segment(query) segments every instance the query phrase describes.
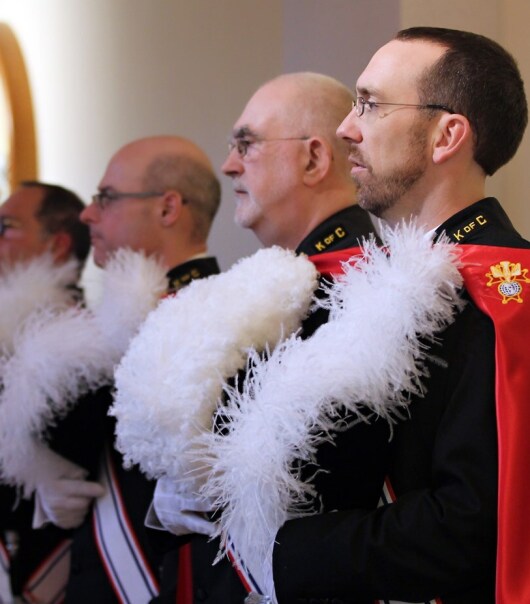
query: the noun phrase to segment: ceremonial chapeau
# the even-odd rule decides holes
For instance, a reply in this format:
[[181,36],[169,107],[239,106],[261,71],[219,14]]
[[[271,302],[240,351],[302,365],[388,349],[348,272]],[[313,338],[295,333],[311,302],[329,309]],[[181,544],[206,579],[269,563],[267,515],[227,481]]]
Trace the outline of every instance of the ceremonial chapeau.
[[[241,568],[254,578],[260,593],[274,598],[271,559],[277,531],[287,520],[308,513],[313,491],[311,482],[304,482],[294,469],[296,460],[311,460],[320,443],[332,437],[337,419],[344,409],[361,419],[371,412],[389,419],[407,402],[407,392],[419,392],[427,352],[420,342],[421,338],[430,339],[451,320],[460,304],[456,291],[461,282],[456,265],[455,246],[432,245],[430,238],[412,226],[403,226],[383,234],[391,255],[372,242],[365,245],[363,255],[343,264],[344,273],[328,288],[326,299],[318,299],[317,304],[330,310],[330,319],[308,339],[302,340],[295,333],[265,357],[250,350],[249,372],[242,388],[226,387],[228,399],[223,409],[220,431],[202,434],[203,453],[197,447],[197,454],[212,470],[202,490],[204,496],[216,499],[221,511],[217,532]],[[343,253],[324,255],[319,266],[329,274],[337,272],[337,262],[345,260]]]
[[27,319],[31,314],[40,309],[48,309],[63,310],[76,302],[80,292],[73,287],[77,280],[78,265],[74,260],[61,265],[55,265],[51,254],[45,254],[27,262],[20,262],[11,267],[5,269],[0,275],[0,354],[4,357],[0,371],[0,378],[3,371],[6,356],[13,354],[13,341]]
[[191,470],[202,466],[186,456],[196,436],[211,428],[213,414],[222,391],[223,382],[245,367],[248,348],[273,348],[282,337],[298,329],[309,308],[317,280],[316,268],[304,257],[298,257],[292,252],[276,247],[262,250],[239,261],[225,273],[194,281],[175,296],[164,299],[144,323],[115,372],[116,395],[111,413],[117,417],[116,446],[124,455],[125,466],[137,463],[148,477],[168,476],[178,481],[184,489],[193,490],[195,476]]
[[496,338],[496,402],[499,455],[498,535],[497,560],[497,603],[502,604],[517,604],[530,601],[530,553],[528,533],[528,519],[530,507],[530,489],[526,478],[530,456],[530,440],[527,433],[530,422],[530,406],[528,402],[528,378],[530,374],[530,275],[530,249],[463,244],[462,273],[466,287],[475,303],[494,323]]
[[146,316],[156,305],[166,285],[165,270],[153,259],[129,250],[119,250],[105,268],[102,297],[91,310],[79,305],[67,308],[46,306],[30,315],[14,337],[14,352],[3,364],[3,389],[0,395],[0,477],[4,483],[23,488],[24,495],[29,497],[46,471],[46,459],[38,453],[43,445],[42,436],[57,420],[69,412],[81,396],[111,382],[114,368],[126,349],[130,339]]

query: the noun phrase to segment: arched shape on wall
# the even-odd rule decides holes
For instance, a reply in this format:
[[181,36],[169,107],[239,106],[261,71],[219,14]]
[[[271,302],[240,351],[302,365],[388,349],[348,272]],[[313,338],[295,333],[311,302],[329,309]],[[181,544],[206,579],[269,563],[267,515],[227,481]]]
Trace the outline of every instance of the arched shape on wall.
[[0,168],[4,173],[0,175],[0,195],[4,198],[22,180],[33,180],[37,178],[37,157],[35,127],[30,87],[23,56],[16,38],[10,27],[4,23],[0,23],[0,151]]

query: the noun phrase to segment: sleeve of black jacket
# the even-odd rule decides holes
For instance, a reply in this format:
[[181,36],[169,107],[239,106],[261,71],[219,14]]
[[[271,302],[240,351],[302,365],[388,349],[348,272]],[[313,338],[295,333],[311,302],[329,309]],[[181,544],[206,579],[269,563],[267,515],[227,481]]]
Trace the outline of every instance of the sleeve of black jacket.
[[89,479],[93,480],[97,478],[99,466],[105,442],[110,434],[113,441],[114,419],[108,416],[108,410],[112,402],[112,393],[110,387],[102,387],[96,391],[88,393],[79,399],[64,417],[58,420],[57,424],[48,431],[46,440],[54,451],[73,462],[89,471]]
[[356,603],[381,599],[422,602],[442,595],[444,603],[493,602],[495,567],[497,480],[497,448],[495,406],[494,332],[490,320],[469,303],[453,324],[444,333],[441,346],[433,349],[448,365],[432,364],[427,396],[413,400],[409,417],[400,421],[395,430],[390,478],[397,497],[395,502],[371,511],[353,509],[291,520],[278,532],[274,555],[274,580],[279,603],[326,602]]

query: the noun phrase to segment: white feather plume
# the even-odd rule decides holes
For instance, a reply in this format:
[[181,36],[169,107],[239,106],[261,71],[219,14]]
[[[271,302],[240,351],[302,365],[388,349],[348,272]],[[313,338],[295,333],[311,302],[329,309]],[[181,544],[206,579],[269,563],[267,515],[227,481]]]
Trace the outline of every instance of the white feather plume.
[[3,482],[24,487],[24,495],[29,496],[34,489],[39,477],[33,469],[32,454],[38,450],[43,433],[71,408],[82,395],[112,381],[114,367],[125,351],[129,341],[147,314],[156,304],[166,282],[164,269],[141,253],[121,250],[109,261],[104,273],[105,290],[100,304],[92,310],[77,306],[62,310],[46,308],[34,313],[14,337],[14,353],[5,362],[3,390],[0,395],[0,476]]
[[283,334],[295,331],[308,311],[313,291],[317,285],[317,274],[313,264],[289,251],[278,248],[259,250],[254,256],[241,260],[225,273],[193,282],[174,297],[165,299],[149,317],[122,360],[115,374],[116,396],[111,413],[117,417],[117,446],[129,464],[138,463],[149,477],[167,476],[184,481],[189,475],[183,454],[197,434],[210,428],[213,413],[224,381],[245,366],[248,348],[262,349],[275,346]]
[[55,265],[51,254],[44,254],[30,261],[17,263],[15,266],[5,267],[1,270],[0,283],[0,349],[5,356],[13,353],[13,339],[16,331],[30,314],[39,308],[51,307],[58,308],[64,308],[72,304],[74,291],[68,287],[77,282],[78,263],[73,260],[61,265]]
[[105,336],[109,350],[108,352],[113,355],[113,363],[117,364],[127,348],[131,339],[147,316],[149,312],[155,308],[158,302],[167,289],[167,282],[166,271],[155,258],[146,256],[142,251],[133,252],[129,249],[122,248],[116,251],[111,260],[105,268],[102,281],[102,295],[100,300],[93,310],[98,327]]
[[227,386],[228,402],[223,414],[227,419],[224,433],[205,432],[192,450],[211,472],[201,491],[204,496],[215,499],[222,512],[217,529],[218,534],[231,537],[240,555],[267,593],[273,594],[270,562],[276,534],[287,519],[307,511],[313,487],[299,480],[292,470],[294,461],[314,459],[316,448],[333,431],[335,414],[344,408],[356,414],[365,414],[367,409],[388,418],[407,401],[405,392],[418,391],[423,374],[426,351],[418,338],[431,338],[452,319],[459,305],[458,290],[461,280],[456,263],[455,247],[446,243],[433,246],[431,240],[413,226],[403,225],[395,230],[385,229],[382,235],[391,253],[390,257],[373,242],[365,245],[363,258],[344,267],[346,275],[329,289],[329,300],[323,304],[330,309],[330,320],[305,341],[293,334],[266,358],[254,351],[250,357],[250,371],[242,392]]

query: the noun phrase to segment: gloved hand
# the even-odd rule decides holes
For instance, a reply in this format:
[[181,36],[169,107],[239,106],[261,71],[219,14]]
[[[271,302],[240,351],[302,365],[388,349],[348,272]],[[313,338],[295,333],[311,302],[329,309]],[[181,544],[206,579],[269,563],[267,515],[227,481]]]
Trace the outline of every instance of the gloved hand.
[[105,490],[99,483],[87,481],[81,478],[58,478],[38,485],[35,495],[35,508],[33,520],[33,528],[39,528],[49,521],[61,528],[66,529],[76,528],[82,524],[93,500],[105,494]]
[[93,499],[100,496],[105,492],[101,485],[84,480],[88,474],[85,469],[77,465],[48,448],[45,443],[36,440],[33,444],[32,451],[35,457],[35,462],[31,468],[32,476],[27,476],[25,481],[29,484],[35,483],[35,507],[33,519],[33,528],[38,528],[50,522],[64,529],[75,528],[81,524]]
[[211,502],[189,491],[181,491],[182,487],[173,480],[168,478],[160,478],[157,482],[154,493],[154,498],[146,518],[146,525],[151,528],[164,529],[178,536],[191,533],[198,533],[211,536],[215,528],[215,524],[207,519],[206,512],[214,510]]

